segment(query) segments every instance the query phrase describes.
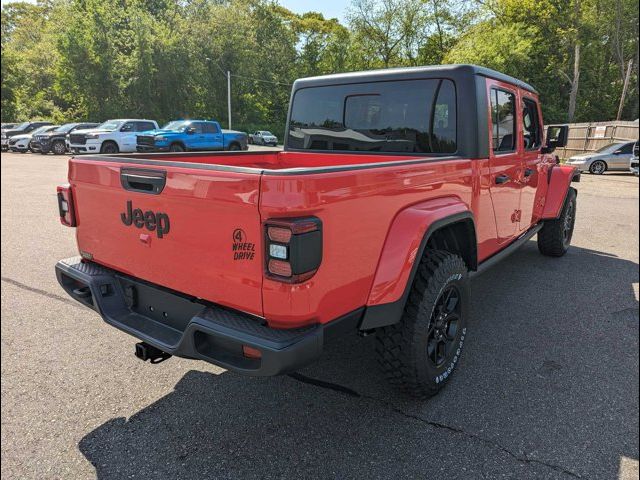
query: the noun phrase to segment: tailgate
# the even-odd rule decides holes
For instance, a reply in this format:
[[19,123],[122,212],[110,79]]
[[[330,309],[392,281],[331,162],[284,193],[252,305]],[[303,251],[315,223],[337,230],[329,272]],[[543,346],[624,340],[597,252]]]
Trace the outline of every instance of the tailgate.
[[76,211],[78,248],[83,257],[138,278],[193,296],[258,315],[262,315],[261,289],[263,276],[261,223],[258,209],[260,174],[243,172],[159,165],[136,165],[108,160],[73,158],[69,164],[69,177]]

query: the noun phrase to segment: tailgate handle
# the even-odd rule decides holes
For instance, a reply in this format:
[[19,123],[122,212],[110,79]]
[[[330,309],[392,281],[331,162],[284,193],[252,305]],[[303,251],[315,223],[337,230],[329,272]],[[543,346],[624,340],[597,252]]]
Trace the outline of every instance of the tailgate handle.
[[165,186],[166,182],[166,171],[122,169],[120,175],[122,187],[127,190],[156,195],[161,193]]

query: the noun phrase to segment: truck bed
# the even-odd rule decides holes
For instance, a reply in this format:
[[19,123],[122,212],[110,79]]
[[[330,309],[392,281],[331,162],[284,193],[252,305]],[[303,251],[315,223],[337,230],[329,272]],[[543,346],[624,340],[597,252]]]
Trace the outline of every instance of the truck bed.
[[[354,153],[355,154],[285,151],[261,152],[235,152],[163,153],[135,153],[112,155],[107,158],[124,162],[159,165],[168,164],[191,166],[198,168],[205,168],[218,169],[218,167],[232,167],[233,170],[249,172],[251,169],[261,171],[276,171],[288,169],[299,169],[353,166],[360,166],[389,163],[387,162],[425,161],[425,156],[372,154]],[[105,160],[105,156],[82,156],[83,159]]]

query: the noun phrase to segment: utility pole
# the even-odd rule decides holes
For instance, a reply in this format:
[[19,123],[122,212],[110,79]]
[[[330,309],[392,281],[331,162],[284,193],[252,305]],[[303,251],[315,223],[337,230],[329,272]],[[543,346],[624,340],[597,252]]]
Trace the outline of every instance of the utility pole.
[[628,87],[630,77],[633,64],[633,58],[629,62],[624,81],[619,107],[617,115],[616,120],[620,120],[620,119],[624,105],[624,102]]
[[226,71],[227,81],[227,90],[228,118],[228,128],[230,129],[232,128],[231,109],[231,75],[230,71]]

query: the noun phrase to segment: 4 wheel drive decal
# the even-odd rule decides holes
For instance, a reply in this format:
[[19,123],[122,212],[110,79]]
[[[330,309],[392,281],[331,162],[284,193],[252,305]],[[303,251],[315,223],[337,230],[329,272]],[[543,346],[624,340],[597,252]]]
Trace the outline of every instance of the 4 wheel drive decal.
[[233,235],[233,245],[232,243],[233,258],[235,261],[242,260],[253,260],[255,257],[255,243],[247,242],[247,238],[246,233],[241,229],[239,228],[234,230]]
[[170,222],[168,214],[160,212],[154,212],[150,210],[144,212],[139,208],[133,209],[131,199],[126,204],[126,212],[121,213],[120,216],[122,222],[125,226],[129,226],[133,225],[137,228],[141,229],[143,227],[150,231],[155,231],[158,238],[164,238],[162,237],[170,232]]

